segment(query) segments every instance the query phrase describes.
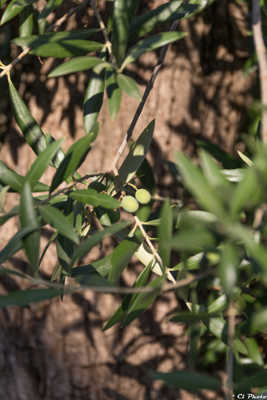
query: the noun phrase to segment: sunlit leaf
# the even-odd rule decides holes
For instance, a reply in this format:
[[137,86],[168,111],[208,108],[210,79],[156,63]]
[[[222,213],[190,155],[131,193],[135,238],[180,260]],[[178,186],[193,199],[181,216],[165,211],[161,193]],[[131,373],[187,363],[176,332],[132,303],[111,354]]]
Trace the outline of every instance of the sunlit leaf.
[[182,153],[178,153],[176,156],[176,161],[179,169],[184,179],[186,187],[192,192],[200,204],[207,210],[222,218],[226,215],[222,204],[222,200],[216,192],[216,190],[211,186],[198,168]]
[[101,58],[89,56],[85,56],[81,57],[76,57],[70,60],[65,62],[54,69],[50,72],[48,76],[49,78],[54,77],[56,77],[64,75],[81,71],[88,70],[98,65],[103,63],[103,60]]
[[4,12],[1,19],[0,24],[1,25],[2,25],[14,18],[16,16],[23,11],[24,8],[30,5],[35,1],[33,0],[11,0]]
[[75,200],[77,200],[86,204],[89,204],[95,207],[101,206],[102,207],[108,209],[114,209],[120,207],[120,202],[112,197],[104,193],[98,193],[97,190],[91,189],[86,189],[82,190],[77,190],[70,193],[70,197]]
[[234,289],[237,282],[237,269],[239,265],[239,257],[235,246],[230,243],[225,243],[221,249],[221,259],[219,265],[219,270],[218,270],[221,283],[225,293],[228,295],[232,295]]
[[139,88],[135,80],[123,74],[118,74],[117,77],[117,82],[121,90],[125,92],[128,95],[139,100],[141,100],[141,96]]
[[103,102],[105,79],[105,70],[103,70],[98,74],[93,71],[90,76],[89,81],[87,88],[85,92],[83,108],[83,117],[84,127],[86,134],[89,134],[95,126]]
[[23,47],[30,47],[30,53],[42,57],[51,57],[62,58],[81,55],[101,49],[104,44],[93,41],[86,40],[86,38],[96,31],[87,29],[83,31],[63,32],[50,32],[39,36],[35,35],[13,39],[13,42],[17,45]]
[[20,14],[19,29],[19,36],[22,37],[33,35],[32,34],[34,26],[34,9],[31,4],[30,6],[25,7]]

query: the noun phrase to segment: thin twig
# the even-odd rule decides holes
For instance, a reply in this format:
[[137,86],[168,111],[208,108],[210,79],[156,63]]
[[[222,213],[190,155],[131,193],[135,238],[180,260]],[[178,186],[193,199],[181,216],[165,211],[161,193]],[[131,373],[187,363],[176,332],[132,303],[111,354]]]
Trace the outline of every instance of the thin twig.
[[98,10],[95,0],[90,0],[92,8],[93,8],[94,12],[101,30],[104,38],[106,47],[110,56],[112,57],[112,45],[109,39],[106,27],[101,15]]
[[[164,61],[169,45],[165,45],[161,50],[160,55],[158,61],[153,70],[152,74],[143,94],[142,98],[138,106],[134,116],[132,120],[125,136],[116,154],[113,164],[112,170],[116,176],[117,173],[117,166],[118,162],[130,139],[132,135],[137,122],[143,110],[145,104],[150,93],[152,89],[157,76],[159,72],[163,65]],[[178,21],[175,21],[171,26],[170,31],[174,31],[178,25]]]
[[[83,3],[78,6],[74,7],[70,10],[52,25],[51,26],[47,31],[51,31],[55,30],[64,23],[66,19],[70,17],[73,14],[79,11],[79,10],[87,5],[89,0],[85,0]],[[27,47],[8,65],[4,68],[0,74],[0,78],[4,77],[4,76],[9,74],[12,68],[30,52],[31,48]]]
[[266,51],[262,33],[261,13],[260,6],[260,0],[252,0],[252,25],[254,41],[259,65],[259,74],[261,90],[261,101],[263,105],[262,115],[262,119],[261,132],[263,142],[267,142],[267,109],[266,111],[267,103],[267,68]]
[[[137,226],[138,226],[142,234],[152,253],[154,257],[158,262],[162,271],[164,270],[161,258],[156,250],[153,245],[149,237],[144,229],[142,224],[138,217],[136,215],[134,218]],[[167,275],[168,279],[172,281],[174,283],[176,283],[176,281],[169,270],[167,270]]]
[[[131,288],[127,287],[111,286],[94,286],[79,285],[75,286],[68,286],[67,293],[80,292],[86,290],[90,290],[94,292],[106,293],[115,294],[128,294],[147,293],[158,292],[158,288],[148,287]],[[191,275],[186,278],[180,280],[174,284],[170,283],[166,283],[162,285],[160,291],[165,293],[185,287],[206,277],[214,274],[214,270],[210,269],[195,275]],[[34,286],[43,286],[52,288],[57,289],[66,290],[64,284],[56,283],[40,278],[35,278],[25,273],[19,272],[22,278],[29,280]],[[14,269],[12,269],[16,273],[18,272]],[[11,269],[7,270],[10,272]]]

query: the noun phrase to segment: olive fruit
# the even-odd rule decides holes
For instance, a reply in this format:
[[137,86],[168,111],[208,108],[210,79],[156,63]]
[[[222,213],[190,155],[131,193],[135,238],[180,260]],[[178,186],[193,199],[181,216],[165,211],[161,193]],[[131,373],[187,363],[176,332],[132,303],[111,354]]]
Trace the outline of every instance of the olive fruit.
[[145,189],[140,189],[136,191],[135,196],[139,203],[144,204],[148,204],[150,202],[151,198],[151,196],[149,192]]
[[128,195],[124,197],[121,203],[121,205],[125,211],[129,212],[130,213],[134,213],[138,210],[139,206],[138,202],[137,201],[133,196]]

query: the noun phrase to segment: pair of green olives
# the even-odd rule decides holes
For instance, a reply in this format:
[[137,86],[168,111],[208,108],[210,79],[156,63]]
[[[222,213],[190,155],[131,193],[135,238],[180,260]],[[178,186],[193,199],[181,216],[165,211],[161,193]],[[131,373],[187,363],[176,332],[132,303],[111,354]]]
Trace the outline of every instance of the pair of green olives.
[[135,199],[133,196],[129,195],[124,196],[124,197],[121,203],[121,207],[126,211],[130,213],[134,213],[138,210],[139,206],[139,202],[141,204],[147,204],[151,201],[151,196],[149,192],[145,189],[138,189],[135,194]]

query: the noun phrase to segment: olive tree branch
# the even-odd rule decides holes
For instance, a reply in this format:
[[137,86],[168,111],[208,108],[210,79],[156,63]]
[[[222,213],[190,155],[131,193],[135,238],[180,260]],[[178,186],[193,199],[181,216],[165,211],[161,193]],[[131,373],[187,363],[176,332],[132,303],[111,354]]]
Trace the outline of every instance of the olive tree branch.
[[[81,292],[85,290],[90,290],[94,292],[106,293],[115,294],[130,294],[147,293],[158,292],[160,288],[147,287],[149,286],[136,288],[134,287],[104,286],[103,287],[97,286],[75,285],[70,285],[66,288],[64,284],[56,283],[47,280],[42,278],[35,278],[26,273],[24,273],[13,268],[9,268],[8,271],[20,276],[22,278],[26,279],[31,282],[35,286],[43,286],[61,290],[64,290],[64,294],[70,294],[76,292]],[[187,278],[182,279],[175,283],[165,283],[161,286],[160,291],[162,293],[170,292],[187,286],[198,281],[207,277],[214,274],[214,269],[210,269],[203,272],[193,275],[190,274]],[[2,266],[1,269],[6,270]]]
[[[161,49],[157,64],[154,67],[149,81],[145,89],[144,93],[133,118],[120,146],[116,154],[113,164],[112,170],[115,175],[117,174],[117,166],[118,162],[130,139],[132,135],[137,122],[142,112],[149,95],[154,85],[156,78],[162,67],[164,62],[167,51],[169,47],[169,43]],[[174,31],[178,25],[178,21],[175,21],[171,26],[170,31]]]
[[90,0],[91,5],[93,9],[97,20],[103,35],[105,41],[105,45],[108,51],[110,57],[112,57],[112,45],[109,39],[106,27],[101,15],[98,10],[95,0]]
[[266,51],[262,33],[261,11],[260,8],[260,0],[252,0],[252,25],[253,35],[259,66],[259,74],[261,90],[261,101],[263,105],[262,116],[262,120],[261,133],[263,142],[267,142],[267,109],[266,111],[267,103],[267,68]]
[[[154,247],[149,237],[143,227],[142,223],[136,215],[134,218],[136,223],[142,234],[153,255],[154,259],[156,259],[158,262],[162,271],[164,270],[161,257],[160,257],[158,253]],[[169,270],[167,270],[167,275],[168,279],[174,283],[176,283],[176,281]]]

